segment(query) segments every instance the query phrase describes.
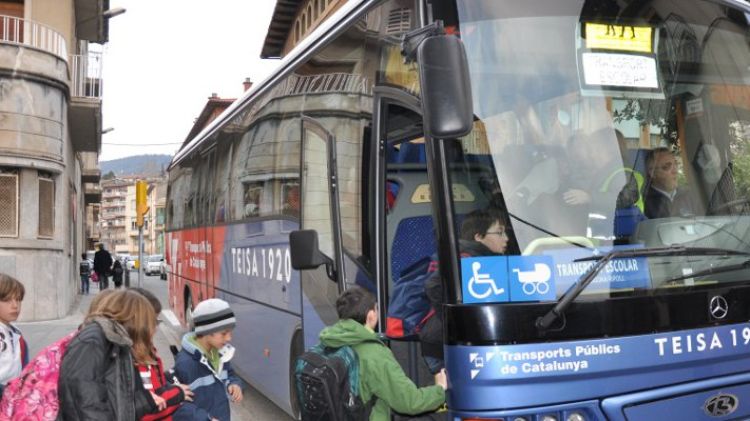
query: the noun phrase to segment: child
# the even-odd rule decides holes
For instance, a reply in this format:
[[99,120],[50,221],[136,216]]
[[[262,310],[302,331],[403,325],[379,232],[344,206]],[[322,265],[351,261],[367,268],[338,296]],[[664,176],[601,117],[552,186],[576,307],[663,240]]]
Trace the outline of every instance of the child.
[[81,294],[89,294],[89,278],[92,272],[92,264],[87,258],[87,256],[84,252],[81,256],[81,260],[79,264],[79,273],[81,281]]
[[21,303],[25,294],[25,288],[19,281],[8,275],[0,273],[0,397],[2,394],[2,390],[9,381],[19,376],[23,368],[28,362],[27,345],[20,332],[12,323],[17,320],[21,309]]
[[194,402],[184,403],[173,415],[174,420],[209,420],[230,421],[230,411],[227,393],[231,397],[233,402],[239,402],[243,397],[239,379],[235,376],[229,362],[234,354],[234,349],[229,343],[232,338],[232,331],[236,323],[235,316],[228,303],[220,299],[209,299],[199,303],[195,308],[193,314],[193,332],[185,335],[182,341],[182,348],[177,355],[174,369],[177,378],[181,382],[189,385],[194,394]]
[[113,277],[113,281],[115,288],[119,288],[122,286],[123,278],[123,269],[121,264],[119,260],[115,260],[113,266],[112,271]]
[[[172,420],[171,416],[179,407],[184,400],[191,401],[193,393],[187,385],[176,385],[168,383],[164,370],[162,361],[157,353],[156,348],[153,348],[149,359],[145,361],[136,361],[136,367],[143,381],[144,388],[153,393],[165,401],[165,407],[161,411],[152,414],[148,414],[142,418],[142,421]],[[130,289],[142,295],[149,301],[153,308],[157,317],[161,312],[162,307],[160,302],[154,294],[143,288],[133,288]]]
[[336,308],[340,320],[335,324],[322,330],[319,336],[320,341],[323,346],[334,348],[349,346],[357,353],[359,364],[360,397],[365,404],[374,403],[369,421],[387,421],[391,419],[391,409],[403,414],[412,415],[437,410],[445,401],[445,391],[447,387],[447,377],[444,369],[440,371],[435,376],[436,385],[418,387],[408,378],[390,350],[379,338],[375,332],[378,322],[378,306],[374,295],[360,287],[350,287],[337,297]]
[[58,387],[59,409],[58,420],[88,420],[127,421],[136,420],[157,410],[157,405],[151,394],[144,389],[142,382],[134,368],[134,361],[148,354],[152,348],[152,338],[155,327],[155,316],[153,308],[146,298],[133,291],[121,290],[100,296],[78,333],[67,346],[61,363]]

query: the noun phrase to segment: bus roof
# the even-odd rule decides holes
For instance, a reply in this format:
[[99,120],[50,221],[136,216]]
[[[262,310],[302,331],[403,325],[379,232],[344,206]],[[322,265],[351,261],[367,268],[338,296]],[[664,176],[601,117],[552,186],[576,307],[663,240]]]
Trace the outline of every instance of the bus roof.
[[281,61],[280,65],[260,83],[252,87],[202,130],[176,153],[168,169],[170,169],[197,148],[204,140],[212,135],[222,126],[230,120],[240,110],[253,99],[262,94],[272,87],[274,83],[286,76],[296,64],[303,60],[311,49],[326,42],[337,34],[334,28],[340,28],[359,15],[358,11],[369,3],[377,3],[372,0],[351,0],[346,3],[302,41],[285,57]]

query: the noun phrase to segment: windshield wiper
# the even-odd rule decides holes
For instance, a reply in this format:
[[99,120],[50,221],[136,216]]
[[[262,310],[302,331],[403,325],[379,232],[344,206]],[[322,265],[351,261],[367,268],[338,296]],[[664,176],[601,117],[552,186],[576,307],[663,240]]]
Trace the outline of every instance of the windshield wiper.
[[690,278],[707,276],[709,275],[723,273],[741,270],[750,268],[750,259],[748,259],[736,264],[726,265],[717,267],[713,267],[689,274],[683,275],[669,279],[663,282],[666,284]]
[[[750,256],[750,253],[729,249],[702,247],[690,247],[675,245],[664,247],[620,250],[613,250],[602,255],[576,259],[575,262],[597,260],[576,282],[573,286],[562,295],[555,306],[543,316],[538,317],[535,324],[538,330],[545,331],[558,319],[577,297],[583,292],[609,262],[616,259],[638,257],[681,256],[695,256],[699,255],[710,256]],[[701,276],[694,273],[687,277]]]

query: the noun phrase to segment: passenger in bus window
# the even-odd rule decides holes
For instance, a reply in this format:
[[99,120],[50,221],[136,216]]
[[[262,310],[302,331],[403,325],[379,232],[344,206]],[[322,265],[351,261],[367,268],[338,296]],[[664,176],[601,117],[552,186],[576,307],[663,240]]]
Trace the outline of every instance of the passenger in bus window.
[[378,305],[374,296],[362,287],[352,287],[343,292],[336,301],[336,309],[340,320],[335,324],[324,329],[320,334],[320,341],[324,346],[338,348],[345,346],[351,346],[356,353],[359,361],[360,387],[360,396],[365,404],[375,399],[369,421],[389,421],[391,409],[402,414],[412,415],[437,410],[445,401],[445,391],[447,387],[447,377],[444,369],[435,376],[436,385],[418,388],[406,375],[389,348],[380,340],[375,332],[378,322]]
[[[507,218],[505,213],[496,208],[476,210],[467,214],[462,224],[459,242],[459,249],[461,257],[471,257],[501,255],[505,253],[509,242]],[[443,344],[442,305],[444,301],[442,283],[437,264],[432,264],[429,269],[434,272],[425,285],[425,292],[432,307],[430,313],[423,322],[419,335],[422,346],[422,354],[426,364],[433,374],[439,373],[444,367]]]
[[690,193],[685,190],[678,188],[678,163],[674,154],[667,148],[662,147],[651,150],[646,160],[646,167],[648,172],[647,189],[645,197],[645,215],[649,218],[664,218],[674,216],[685,216],[694,214],[695,205]]

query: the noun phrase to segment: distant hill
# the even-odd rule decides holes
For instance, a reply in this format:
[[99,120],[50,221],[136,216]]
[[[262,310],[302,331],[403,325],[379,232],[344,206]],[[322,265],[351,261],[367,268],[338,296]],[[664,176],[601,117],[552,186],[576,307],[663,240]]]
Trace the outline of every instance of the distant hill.
[[146,155],[138,155],[107,161],[100,161],[101,174],[104,175],[111,171],[117,176],[137,175],[150,176],[158,176],[167,168],[171,160],[171,155],[150,154]]

